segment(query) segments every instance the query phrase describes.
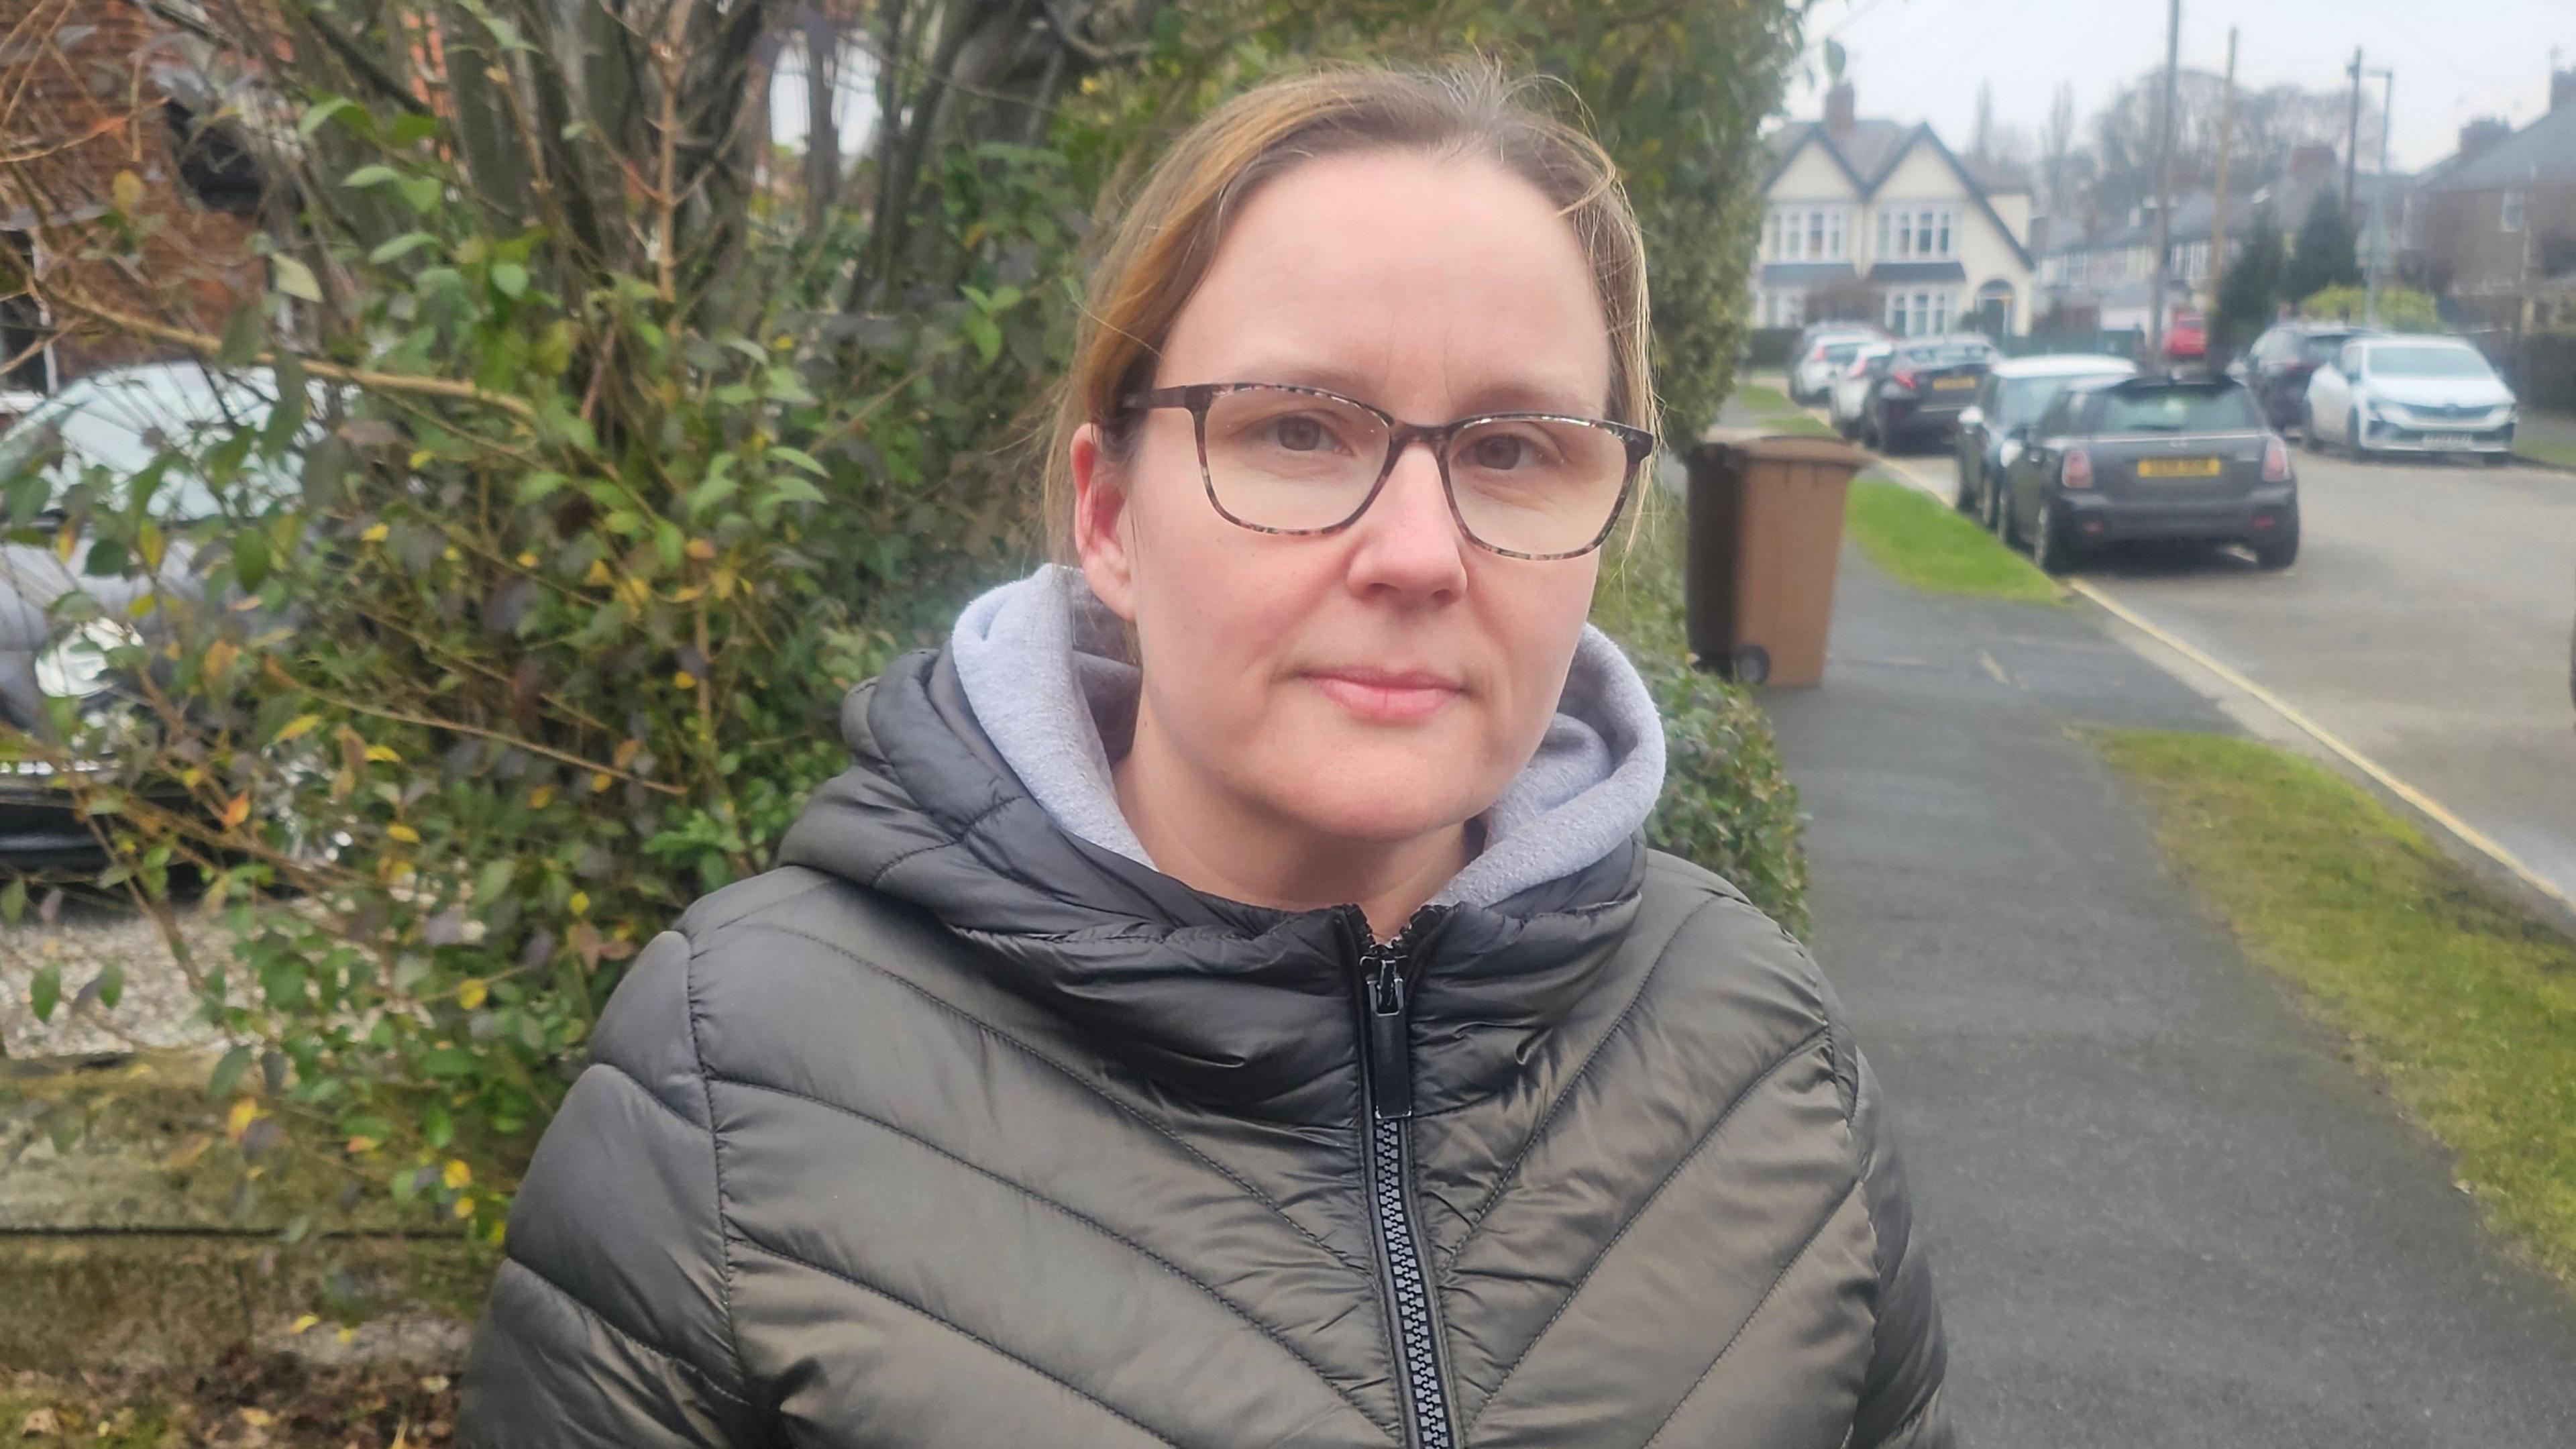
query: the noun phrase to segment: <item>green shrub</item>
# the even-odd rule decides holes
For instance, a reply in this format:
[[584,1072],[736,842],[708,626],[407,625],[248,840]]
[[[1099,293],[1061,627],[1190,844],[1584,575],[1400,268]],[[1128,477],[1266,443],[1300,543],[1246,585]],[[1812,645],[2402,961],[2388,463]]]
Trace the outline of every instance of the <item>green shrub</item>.
[[[2434,299],[2429,294],[2403,287],[2382,287],[2377,295],[2376,325],[2391,331],[2433,333],[2447,330],[2439,316]],[[2358,323],[2365,317],[2367,294],[2363,286],[2346,284],[2321,289],[2297,301],[2297,312],[2304,318]]]
[[1648,517],[1605,566],[1593,612],[1593,621],[1620,642],[1645,679],[1664,720],[1668,757],[1665,788],[1647,828],[1651,844],[1723,875],[1794,933],[1807,929],[1806,876],[1797,793],[1785,774],[1770,724],[1747,691],[1695,666],[1686,643],[1680,510],[1659,497]]
[[[55,547],[95,582],[56,605],[59,629],[89,628],[134,696],[125,708],[54,711],[0,736],[0,753],[53,763],[115,851],[103,881],[154,914],[233,1049],[208,1085],[245,1157],[303,1152],[481,1237],[497,1238],[516,1159],[559,1102],[623,962],[699,893],[763,868],[810,787],[840,767],[838,697],[901,648],[933,641],[964,596],[1034,560],[1033,475],[1020,443],[1074,316],[1089,202],[1204,107],[1307,54],[1430,58],[1464,43],[1565,78],[1627,167],[1651,235],[1663,388],[1679,419],[1713,416],[1737,350],[1755,213],[1746,159],[1796,40],[1783,0],[1699,8],[1546,3],[1159,6],[1149,31],[1118,33],[1124,6],[1051,5],[1081,44],[1003,4],[868,6],[869,43],[922,63],[885,68],[881,112],[902,125],[829,195],[799,189],[793,159],[759,158],[755,42],[784,6],[673,7],[670,34],[595,0],[308,0],[290,38],[262,30],[258,6],[211,17],[213,51],[295,144],[269,151],[271,292],[207,335],[170,322],[195,279],[143,269],[162,221],[121,186],[95,222],[47,235],[48,253],[164,283],[174,306],[142,310],[78,290],[79,267],[21,280],[88,331],[179,349],[277,394],[270,419],[174,435],[140,474],[47,480],[44,457],[19,459],[6,496],[12,538]],[[1774,910],[1797,912],[1794,814],[1757,714],[1670,648],[1642,660],[1671,718],[1677,768],[1657,839],[1729,873]],[[193,959],[171,891],[193,876],[233,943],[220,959]],[[951,82],[950,65],[995,63],[987,32],[1056,46],[1055,61]],[[170,515],[181,483],[221,500],[210,517]],[[112,1010],[122,986],[111,974],[85,990]],[[26,907],[23,884],[0,892],[0,916]]]

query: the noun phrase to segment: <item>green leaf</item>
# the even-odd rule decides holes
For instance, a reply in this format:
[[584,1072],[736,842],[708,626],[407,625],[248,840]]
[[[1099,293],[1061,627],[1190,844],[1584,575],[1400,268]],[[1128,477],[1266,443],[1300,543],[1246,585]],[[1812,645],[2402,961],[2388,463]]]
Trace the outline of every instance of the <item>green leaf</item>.
[[39,1022],[48,1022],[62,995],[59,963],[48,962],[36,971],[30,984],[30,1007]]
[[250,529],[236,535],[231,542],[236,580],[245,591],[255,591],[269,576],[273,564],[268,538],[258,530]]
[[810,454],[794,447],[780,445],[771,447],[768,451],[768,456],[784,461],[818,476],[828,476],[828,469]]
[[361,189],[401,181],[400,173],[389,166],[379,163],[360,167],[347,174],[342,184],[352,188]]
[[398,184],[403,200],[415,213],[426,214],[435,208],[444,197],[444,183],[436,176],[416,176],[400,180]]
[[357,102],[345,95],[333,95],[320,100],[306,110],[297,123],[299,138],[310,139],[319,128],[335,116],[347,111],[364,111]]
[[517,263],[503,262],[491,267],[490,276],[493,286],[506,297],[516,301],[524,295],[529,283],[529,275],[525,267]]
[[441,127],[437,116],[425,112],[407,111],[395,120],[389,132],[390,144],[398,148],[407,148],[436,135]]
[[430,1102],[422,1108],[420,1124],[425,1138],[433,1149],[444,1149],[454,1140],[454,1117],[442,1103]]
[[439,239],[431,233],[415,230],[394,238],[376,247],[369,255],[369,262],[379,265],[391,263],[424,246],[435,245]]
[[113,1011],[122,999],[124,970],[122,961],[110,956],[94,981],[98,994],[98,1000],[103,1007]]
[[248,1045],[236,1045],[222,1056],[210,1074],[207,1089],[208,1097],[219,1099],[230,1097],[255,1059],[254,1049]]
[[564,487],[569,481],[565,474],[553,471],[541,471],[528,474],[520,481],[517,492],[517,502],[523,506],[539,502]]
[[264,318],[258,304],[252,303],[237,309],[228,319],[214,360],[219,368],[236,368],[246,365],[255,357],[267,341]]
[[817,487],[803,478],[790,475],[782,475],[770,480],[770,497],[775,502],[821,503],[826,501],[825,496]]
[[27,903],[28,889],[26,878],[22,876],[12,876],[4,886],[0,886],[0,922],[12,927],[17,926],[23,919]]
[[962,329],[976,347],[983,361],[988,365],[995,361],[1000,352],[1003,340],[1000,328],[990,317],[980,313],[968,313],[961,320]]
[[275,286],[278,291],[308,302],[319,303],[323,297],[316,276],[305,263],[291,256],[276,254],[270,258]]

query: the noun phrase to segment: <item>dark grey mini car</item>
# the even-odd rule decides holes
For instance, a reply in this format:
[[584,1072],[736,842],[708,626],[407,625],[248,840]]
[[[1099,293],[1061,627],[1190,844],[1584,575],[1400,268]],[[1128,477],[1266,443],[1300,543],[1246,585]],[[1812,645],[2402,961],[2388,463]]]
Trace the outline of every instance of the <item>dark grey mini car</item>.
[[2185,540],[2244,544],[2267,570],[2288,567],[2300,547],[2297,486],[2287,447],[2266,427],[2251,393],[2235,380],[2143,376],[2076,382],[2040,416],[2007,471],[1996,531],[2009,543],[2027,540],[2041,568],[2061,573],[2096,546],[2127,540]]

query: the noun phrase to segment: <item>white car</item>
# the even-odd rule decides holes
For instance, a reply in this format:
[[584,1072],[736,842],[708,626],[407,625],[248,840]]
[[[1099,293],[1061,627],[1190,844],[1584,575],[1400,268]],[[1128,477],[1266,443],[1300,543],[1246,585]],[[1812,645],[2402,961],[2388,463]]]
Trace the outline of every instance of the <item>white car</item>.
[[1787,390],[1792,401],[1809,406],[1825,400],[1830,385],[1861,347],[1871,342],[1885,340],[1884,334],[1864,323],[1841,325],[1827,324],[1811,330],[1803,336],[1804,354],[1791,358],[1787,378]]
[[2373,335],[2350,339],[2309,379],[2304,406],[2305,441],[2311,449],[2336,444],[2356,459],[2383,452],[2471,453],[2498,467],[2510,459],[2516,417],[2514,395],[2475,346],[2455,336]]
[[1829,392],[1828,411],[1833,426],[1846,437],[1857,436],[1868,409],[1871,395],[1885,373],[1887,362],[1894,352],[1894,343],[1883,339],[1863,342],[1832,381]]

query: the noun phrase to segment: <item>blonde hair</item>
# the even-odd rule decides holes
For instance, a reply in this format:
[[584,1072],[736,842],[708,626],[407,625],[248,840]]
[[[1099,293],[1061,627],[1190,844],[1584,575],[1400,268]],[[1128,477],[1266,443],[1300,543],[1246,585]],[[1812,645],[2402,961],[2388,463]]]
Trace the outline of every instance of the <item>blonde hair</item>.
[[1047,446],[1045,503],[1050,544],[1057,558],[1071,562],[1072,479],[1068,448],[1085,423],[1101,424],[1105,451],[1115,458],[1131,436],[1120,403],[1150,384],[1159,350],[1211,264],[1232,214],[1258,186],[1309,159],[1357,152],[1396,150],[1488,158],[1537,188],[1572,226],[1589,266],[1607,323],[1612,361],[1609,419],[1654,431],[1659,421],[1650,372],[1648,291],[1642,237],[1609,155],[1588,134],[1523,99],[1540,83],[1507,81],[1491,65],[1475,64],[1428,72],[1356,65],[1324,67],[1256,87],[1200,119],[1165,152],[1123,211],[1092,277],[1067,374],[1059,387]]

